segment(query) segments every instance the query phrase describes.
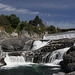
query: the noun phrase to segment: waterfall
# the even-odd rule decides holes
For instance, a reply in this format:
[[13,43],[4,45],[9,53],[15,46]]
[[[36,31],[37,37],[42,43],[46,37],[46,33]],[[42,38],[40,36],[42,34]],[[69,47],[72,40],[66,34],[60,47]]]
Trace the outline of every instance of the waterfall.
[[[48,53],[44,56],[43,56],[41,60],[43,64],[44,62],[44,65],[46,63],[46,65],[48,63],[49,64],[58,65],[60,61],[64,60],[63,59],[63,55],[69,48],[70,47],[66,48],[65,48],[53,51],[50,55],[50,53]],[[11,66],[16,65],[22,65],[31,64],[35,64],[33,62],[34,58],[33,57],[29,57],[17,56],[9,56],[7,52],[6,55],[6,56],[4,60],[5,61],[7,65]],[[45,60],[49,59],[47,63],[45,62],[47,61]],[[48,58],[48,57],[49,57],[49,58]]]
[[42,38],[45,40],[55,40],[67,38],[72,39],[70,38],[75,38],[75,32],[66,32],[62,33],[58,33],[54,34],[46,35]]
[[[58,65],[60,61],[64,60],[63,59],[63,55],[70,47],[66,48],[60,49],[54,51],[51,53],[49,53],[49,52],[42,56],[41,60],[38,62],[45,64],[45,65],[50,64],[50,66],[54,65]],[[4,60],[7,65],[8,66],[12,67],[13,66],[23,65],[27,65],[34,64],[33,61],[34,61],[34,57],[30,56],[27,56],[29,55],[22,57],[24,56],[9,56],[9,54],[10,53],[6,52],[6,56]]]
[[9,54],[10,53],[6,52],[6,56],[4,60],[7,65],[3,67],[12,67],[22,65],[30,66],[30,64],[35,64],[33,62],[33,58],[29,58],[21,56],[9,56]]
[[9,56],[7,52],[6,55],[6,56],[4,60],[6,63],[6,64],[10,66],[11,65],[21,65],[25,64],[25,61],[23,56]]
[[[49,59],[48,63],[44,63],[44,65],[51,66],[58,66],[59,64],[63,59],[63,54],[66,53],[66,50],[67,52],[70,47],[66,48],[65,48],[53,51],[49,57]],[[47,58],[46,56],[45,58]],[[43,59],[44,59],[44,58],[43,57]]]
[[46,45],[48,45],[48,41],[42,41],[44,42],[37,40],[39,41],[34,41],[33,45],[32,50],[36,50]]
[[63,54],[70,48],[64,48],[62,49],[56,50],[52,52],[50,58],[49,57],[49,62],[55,64],[55,65],[59,64],[59,62],[63,60]]

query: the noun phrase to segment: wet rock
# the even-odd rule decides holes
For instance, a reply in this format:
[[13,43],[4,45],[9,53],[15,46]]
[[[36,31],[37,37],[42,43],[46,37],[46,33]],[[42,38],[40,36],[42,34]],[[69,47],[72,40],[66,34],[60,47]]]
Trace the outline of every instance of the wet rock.
[[71,72],[66,74],[67,75],[75,75],[75,71]]
[[58,74],[53,74],[56,75],[67,75],[63,72],[59,72]]
[[4,58],[3,57],[0,61],[0,66],[6,65],[5,60],[4,62]]
[[4,60],[5,56],[6,56],[4,52],[0,49],[0,66],[5,65],[6,65],[5,61]]
[[75,71],[75,46],[71,47],[66,53],[65,55],[64,53],[63,60],[64,61],[60,62],[60,64],[62,69],[66,72],[70,72]]

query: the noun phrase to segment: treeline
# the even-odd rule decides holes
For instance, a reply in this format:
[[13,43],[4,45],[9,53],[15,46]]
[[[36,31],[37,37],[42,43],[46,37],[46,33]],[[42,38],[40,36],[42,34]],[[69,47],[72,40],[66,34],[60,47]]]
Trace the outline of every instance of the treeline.
[[21,32],[23,29],[27,31],[28,31],[28,33],[34,32],[38,34],[41,34],[46,32],[47,31],[49,33],[54,33],[59,32],[62,30],[60,28],[56,28],[52,25],[48,27],[46,27],[42,20],[42,19],[39,18],[39,16],[37,16],[32,20],[28,21],[30,22],[24,21],[20,21],[20,18],[15,15],[16,14],[6,15],[2,14],[1,16],[0,14],[0,26],[4,28],[6,32],[11,33],[14,31],[18,32],[16,33],[21,33]]

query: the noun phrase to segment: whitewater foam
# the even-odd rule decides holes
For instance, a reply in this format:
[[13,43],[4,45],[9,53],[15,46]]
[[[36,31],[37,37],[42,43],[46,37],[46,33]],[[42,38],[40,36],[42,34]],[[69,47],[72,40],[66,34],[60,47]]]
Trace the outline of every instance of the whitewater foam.
[[34,41],[32,50],[36,50],[46,45],[48,45],[48,42],[47,41],[43,41],[43,42],[38,40],[36,41]]
[[[37,63],[30,62],[28,61],[29,62],[25,61],[25,57],[21,56],[9,56],[7,52],[6,55],[6,56],[4,60],[5,61],[7,65],[2,67],[3,68],[10,68],[18,66],[32,66],[34,64],[39,64]],[[59,66],[60,61],[64,60],[63,59],[63,54],[71,47],[66,47],[68,48],[59,49],[52,52],[50,56],[49,61],[48,63],[40,63],[41,65],[52,66]],[[46,57],[47,56],[43,57],[46,58]],[[47,55],[49,55],[48,53]]]
[[57,65],[59,64],[59,62],[63,60],[63,55],[70,47],[66,48],[65,48],[53,51],[51,54],[50,59],[49,57],[49,62]]
[[75,38],[75,32],[65,32],[63,33],[59,33],[47,35],[46,34],[43,38],[43,40],[55,40],[67,38],[72,39],[70,38]]

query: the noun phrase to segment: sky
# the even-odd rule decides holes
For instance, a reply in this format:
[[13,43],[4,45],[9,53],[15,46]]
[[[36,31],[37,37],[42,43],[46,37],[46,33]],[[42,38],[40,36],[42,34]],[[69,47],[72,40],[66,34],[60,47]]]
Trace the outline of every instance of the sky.
[[23,21],[27,21],[32,20],[38,15],[42,20],[45,25],[46,23],[46,26],[54,25],[55,27],[64,28],[75,28],[75,0],[0,0],[0,15],[2,14],[6,15],[15,14],[19,17],[20,17],[20,20]]

